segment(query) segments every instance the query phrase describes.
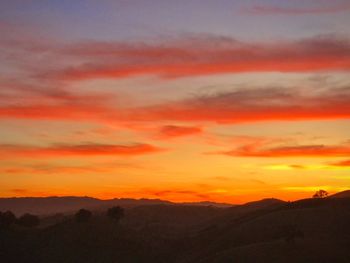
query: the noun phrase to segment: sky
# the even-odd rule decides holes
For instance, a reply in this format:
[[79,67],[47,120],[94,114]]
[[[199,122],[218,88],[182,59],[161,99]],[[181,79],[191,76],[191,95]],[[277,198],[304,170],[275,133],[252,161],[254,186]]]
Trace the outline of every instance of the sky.
[[272,197],[288,200],[310,197],[321,188],[333,193],[350,188],[350,2],[346,0],[237,1],[221,0],[113,0],[1,0],[0,5],[0,197],[25,196],[91,196],[104,199],[113,198],[158,198],[177,202],[205,200],[238,204],[259,199]]

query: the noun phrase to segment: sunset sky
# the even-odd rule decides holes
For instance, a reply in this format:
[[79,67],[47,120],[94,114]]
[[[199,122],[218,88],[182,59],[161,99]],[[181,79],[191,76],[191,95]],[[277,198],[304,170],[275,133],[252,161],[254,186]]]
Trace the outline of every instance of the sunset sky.
[[212,201],[238,203],[269,197],[291,200],[312,196],[317,189],[324,189],[332,193],[350,188],[350,0],[289,0],[252,1],[214,0],[49,0],[0,0],[0,197],[58,195],[91,196],[104,199],[117,197],[144,198],[156,198],[177,201]]

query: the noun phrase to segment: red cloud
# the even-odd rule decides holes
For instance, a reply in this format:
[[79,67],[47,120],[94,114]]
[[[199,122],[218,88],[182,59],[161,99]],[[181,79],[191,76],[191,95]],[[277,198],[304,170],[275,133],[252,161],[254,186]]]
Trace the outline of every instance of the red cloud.
[[218,152],[219,154],[223,154],[231,156],[248,157],[310,157],[339,157],[350,156],[350,145],[339,146],[313,145],[291,146],[257,148],[255,145],[245,145],[245,146],[232,150],[228,151]]
[[227,37],[195,37],[186,38],[157,44],[131,43],[83,43],[67,47],[59,51],[61,55],[77,57],[84,62],[61,70],[48,72],[44,75],[65,80],[79,80],[97,78],[116,78],[147,74],[153,74],[168,77],[174,77],[247,72],[269,72],[273,71],[284,72],[301,72],[325,70],[350,70],[350,44],[348,39],[318,37],[291,42],[267,43],[243,43]]
[[35,104],[37,105],[19,106],[6,106],[0,107],[0,118],[13,118],[24,119],[61,120],[97,120],[102,118],[108,113],[108,109],[103,107],[96,106],[64,105],[49,105]]
[[157,152],[161,151],[163,149],[147,144],[121,145],[90,144],[82,144],[78,145],[56,145],[48,147],[23,146],[21,145],[0,145],[0,155],[2,158],[15,157],[45,157],[68,156],[115,156],[128,156],[139,155]]
[[301,72],[327,70],[350,70],[350,60],[349,53],[350,43],[348,39],[341,39],[334,36],[330,37],[317,37],[295,41],[260,43],[244,43],[228,37],[202,36],[190,36],[153,43],[135,42],[89,42],[73,44],[60,47],[54,46],[52,50],[53,55],[65,61],[75,61],[47,71],[36,72],[36,76],[43,79],[70,80],[80,80],[100,78],[118,78],[149,74],[157,75],[165,77],[174,77],[249,72]]
[[[128,108],[114,107],[106,105],[104,100],[89,101],[83,104],[79,101],[70,100],[69,103],[59,101],[53,105],[41,104],[22,106],[13,105],[5,106],[0,106],[0,118],[36,119],[88,121],[109,123],[169,121],[192,122],[242,123],[264,121],[290,121],[311,120],[350,119],[350,88],[335,88],[316,93],[307,90],[282,88],[269,88],[267,89],[248,89],[192,98],[144,107]],[[165,133],[185,133],[197,131],[194,129],[178,129],[173,127],[166,129]]]
[[[314,37],[298,40],[262,42],[243,42],[229,37],[208,35],[190,35],[145,42],[137,41],[122,42],[114,41],[107,42],[89,41],[77,43],[63,44],[57,41],[45,42],[37,41],[35,36],[24,38],[19,34],[14,34],[11,29],[0,41],[0,46],[4,47],[5,57],[11,58],[11,64],[16,71],[19,66],[22,73],[21,78],[26,78],[39,80],[41,84],[48,83],[71,80],[82,80],[98,78],[117,78],[149,74],[165,77],[176,77],[247,72],[307,72],[327,70],[350,70],[350,39],[333,36]],[[42,57],[55,60],[55,63],[43,63]]]
[[314,95],[304,95],[296,89],[274,89],[248,89],[189,99],[182,101],[130,110],[129,115],[130,119],[146,121],[147,120],[158,120],[185,121],[189,122],[196,121],[205,121],[223,123],[238,123],[264,121],[281,121],[285,120],[289,121],[308,120],[337,119],[345,119],[350,118],[350,89],[335,89]]
[[160,130],[161,136],[168,138],[175,137],[187,136],[190,135],[202,133],[202,129],[199,127],[191,127],[181,126],[169,125],[165,125],[167,126],[163,126]]
[[[156,74],[171,77],[259,71],[283,71],[350,70],[350,40],[333,37],[320,37],[280,43],[243,43],[227,37],[193,36],[151,43],[113,42],[89,42],[66,45],[54,44],[45,48],[34,48],[36,43],[20,41],[21,45],[16,45],[3,39],[0,44],[11,47],[11,54],[17,52],[19,56],[10,56],[13,65],[21,65],[19,80],[0,79],[0,118],[90,121],[95,122],[114,123],[146,121],[212,122],[225,123],[239,123],[260,121],[345,119],[350,118],[350,95],[349,88],[336,88],[322,92],[300,92],[296,89],[277,88],[265,89],[248,89],[164,103],[147,107],[127,108],[123,104],[108,100],[111,96],[98,94],[78,95],[67,92],[67,80],[75,80],[99,77],[118,77],[143,74]],[[59,59],[53,68],[42,67],[34,58],[40,57],[42,50],[48,55]],[[23,54],[28,54],[26,63],[22,64]]]

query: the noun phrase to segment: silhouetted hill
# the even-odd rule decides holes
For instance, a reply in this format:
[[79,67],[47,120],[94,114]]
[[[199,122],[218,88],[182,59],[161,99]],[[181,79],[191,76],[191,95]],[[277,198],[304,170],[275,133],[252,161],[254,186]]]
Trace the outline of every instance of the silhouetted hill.
[[84,223],[77,223],[72,215],[61,217],[53,224],[48,224],[44,227],[33,229],[24,229],[15,225],[10,228],[0,228],[0,253],[5,259],[9,258],[14,262],[144,262],[173,262],[182,248],[182,238],[195,233],[196,225],[221,213],[225,209],[211,206],[199,206],[160,204],[156,205],[145,205],[126,208],[125,217],[118,224],[107,218],[104,211],[96,211],[91,221]]
[[[0,198],[0,211],[5,211],[10,210],[17,215],[20,215],[26,213],[30,213],[40,215],[46,215],[58,213],[68,213],[73,212],[81,208],[87,208],[93,210],[99,210],[114,206],[131,207],[145,205],[167,204],[176,205],[178,204],[172,202],[158,199],[137,199],[119,198],[104,200],[88,197],[76,197],[72,196],[62,197],[31,197],[9,198]],[[232,206],[228,204],[209,202],[201,202],[197,203],[182,203],[182,205],[214,206],[225,207]]]
[[162,205],[155,205],[139,206],[132,208],[126,210],[126,216],[124,221],[124,224],[137,229],[146,228],[149,230],[153,229],[153,233],[158,231],[160,235],[180,236],[178,235],[186,232],[190,232],[199,228],[203,224],[204,224],[209,220],[219,216],[225,212],[224,208],[211,206],[169,205],[160,204]]
[[347,191],[343,191],[332,195],[327,198],[350,198],[350,190],[345,190]]
[[300,263],[327,262],[350,263],[350,198],[314,198],[300,200],[293,202],[286,202],[276,199],[266,199],[232,207],[199,206],[164,204],[129,206],[125,208],[125,216],[118,224],[107,217],[104,210],[96,210],[90,221],[83,223],[77,222],[72,215],[63,216],[37,228],[30,229],[15,225],[8,227],[0,227],[0,254],[2,262],[38,262],[48,262],[52,263],[65,262],[127,263],[131,262],[146,263],[188,263],[269,262]]
[[253,214],[258,214],[263,212],[267,209],[269,211],[279,207],[283,206],[287,203],[283,201],[278,199],[270,198],[266,198],[268,199],[263,199],[258,201],[248,202],[248,203],[227,208],[221,215],[217,218],[212,219],[214,224],[230,224],[235,220],[240,220],[245,216],[253,216]]
[[[289,203],[285,202],[262,208],[252,209],[246,209],[245,205],[235,208],[230,208],[230,212],[212,221],[210,225],[200,231],[199,235],[191,242],[195,244],[191,251],[185,251],[187,259],[179,262],[201,262],[205,263],[214,262],[311,262],[350,262],[350,254],[348,247],[350,240],[350,199],[337,200],[315,199],[307,199]],[[289,243],[285,241],[291,232],[302,233],[303,238],[297,238]],[[236,214],[231,211],[235,209],[241,210]]]

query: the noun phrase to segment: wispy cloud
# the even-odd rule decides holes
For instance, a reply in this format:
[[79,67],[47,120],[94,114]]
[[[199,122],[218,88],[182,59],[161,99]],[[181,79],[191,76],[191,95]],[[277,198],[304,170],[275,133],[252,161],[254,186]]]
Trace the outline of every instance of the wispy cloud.
[[310,120],[341,119],[345,119],[350,118],[350,106],[348,102],[350,98],[350,89],[346,88],[321,91],[314,94],[301,90],[295,89],[269,88],[265,89],[245,89],[205,96],[200,96],[180,101],[140,108],[132,109],[127,113],[130,119],[142,121],[149,120],[158,121],[163,120],[182,121],[186,122],[197,121],[205,121],[221,123],[239,123],[265,121],[287,121]]
[[[165,102],[145,107],[133,107],[119,102],[116,94],[110,94],[82,92],[78,93],[71,87],[76,81],[100,78],[116,78],[149,74],[165,77],[180,77],[229,73],[278,71],[287,72],[299,72],[325,70],[350,70],[350,39],[334,36],[313,37],[307,39],[261,43],[246,43],[229,37],[206,35],[189,35],[149,42],[97,42],[90,41],[75,43],[63,43],[52,40],[41,44],[38,40],[14,39],[14,34],[7,33],[0,42],[0,47],[11,61],[10,66],[19,75],[15,78],[0,76],[0,119],[67,120],[112,123],[147,121],[160,121],[236,123],[263,121],[344,119],[349,118],[350,112],[349,102],[350,97],[349,88],[339,88],[315,93],[307,92],[303,93],[300,89],[287,89],[279,87],[237,90],[223,93]],[[162,134],[183,135],[199,131],[195,128],[191,129],[169,127],[163,129]],[[51,60],[55,60],[54,67],[46,66]],[[22,57],[26,58],[25,64]]]
[[[321,89],[316,93],[306,89],[275,88],[243,89],[222,93],[194,97],[176,101],[170,101],[145,107],[124,107],[120,105],[112,106],[102,100],[91,101],[84,104],[77,101],[65,102],[58,102],[54,104],[40,103],[25,105],[24,106],[15,104],[0,106],[0,118],[48,120],[68,120],[113,123],[151,122],[164,121],[195,122],[238,123],[243,123],[267,121],[290,121],[313,120],[350,119],[350,88],[346,88]],[[199,132],[198,128],[189,128],[171,126],[163,129],[163,133],[173,134]]]
[[203,131],[201,127],[193,126],[186,126],[170,125],[166,125],[160,128],[160,136],[164,138],[171,138],[187,136],[199,134],[203,132]]
[[[259,148],[254,145],[246,145],[232,150],[226,151],[217,152],[218,154],[222,154],[230,156],[249,157],[265,157],[269,158],[290,157],[345,157],[350,156],[350,145],[307,145],[287,146],[267,147],[263,147]],[[303,168],[302,166],[293,167],[299,169]]]
[[[156,39],[152,41],[135,41],[123,42],[113,41],[107,42],[89,41],[74,43],[64,43],[54,40],[44,45],[34,38],[33,40],[13,39],[13,33],[10,38],[5,36],[0,43],[7,57],[11,57],[11,66],[23,69],[30,78],[45,81],[74,81],[103,78],[122,78],[143,75],[155,75],[168,78],[220,74],[250,72],[308,72],[328,70],[350,70],[350,39],[334,35],[328,36],[318,36],[296,40],[282,40],[267,42],[245,42],[230,37],[211,35],[183,35],[166,39]],[[56,63],[44,63],[54,59]]]
[[350,168],[350,166],[339,165],[333,164],[309,164],[303,165],[283,164],[276,164],[274,165],[267,165],[263,167],[264,169],[273,170],[326,170],[330,171],[349,170]]
[[168,189],[166,190],[151,190],[145,191],[145,194],[150,195],[156,196],[161,198],[178,197],[184,198],[185,197],[189,198],[188,197],[192,198],[194,197],[206,200],[211,198],[210,197],[208,194],[207,194],[192,190],[180,190],[172,189]]
[[98,144],[79,144],[69,145],[66,144],[62,145],[54,145],[47,147],[30,146],[18,145],[0,145],[0,157],[5,159],[8,158],[14,158],[19,157],[32,158],[43,157],[47,158],[54,157],[77,156],[81,157],[86,156],[127,156],[140,155],[158,152],[162,150],[162,149],[149,144],[116,145]]
[[78,174],[89,174],[93,173],[98,174],[112,173],[116,171],[127,170],[131,170],[138,169],[136,170],[145,169],[145,167],[141,165],[135,163],[123,162],[113,162],[91,163],[90,160],[88,164],[78,165],[64,165],[56,164],[48,162],[29,164],[18,163],[5,165],[0,168],[0,173],[5,174],[33,174],[37,175],[66,174],[71,174],[69,175]]
[[166,77],[176,77],[246,72],[304,72],[328,70],[350,70],[350,64],[350,43],[348,39],[331,36],[316,37],[294,41],[282,41],[266,43],[246,43],[228,37],[206,36],[192,36],[165,41],[156,44],[134,43],[81,43],[56,51],[63,56],[75,57],[81,60],[81,63],[57,70],[53,70],[42,75],[63,80],[81,80],[99,78],[117,78],[151,74]]

